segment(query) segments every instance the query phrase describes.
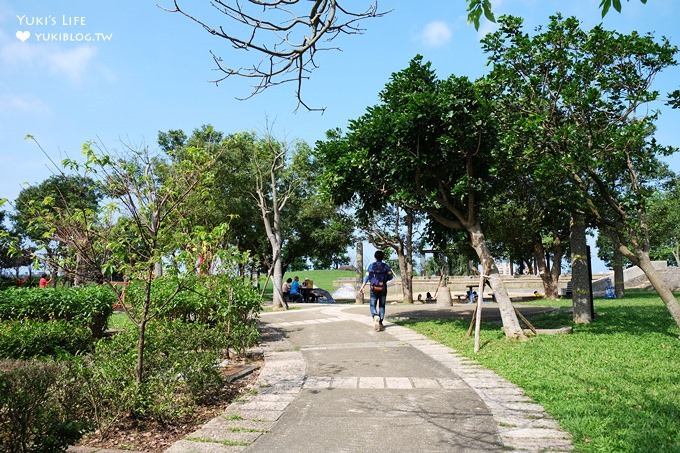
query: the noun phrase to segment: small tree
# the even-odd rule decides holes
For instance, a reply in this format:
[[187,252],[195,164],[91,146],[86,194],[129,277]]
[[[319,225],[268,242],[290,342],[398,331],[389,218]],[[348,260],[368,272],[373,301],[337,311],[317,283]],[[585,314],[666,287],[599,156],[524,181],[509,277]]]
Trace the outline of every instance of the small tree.
[[[47,197],[42,203],[46,208],[34,211],[36,224],[43,226],[50,236],[76,251],[77,260],[55,259],[52,264],[79,278],[94,278],[109,285],[116,294],[119,302],[138,329],[137,356],[135,375],[137,383],[144,384],[144,356],[147,325],[160,315],[184,285],[183,276],[188,271],[193,274],[192,260],[187,258],[187,251],[180,253],[186,241],[182,235],[186,201],[189,195],[210,181],[210,168],[215,160],[201,149],[190,149],[190,157],[172,166],[159,155],[154,155],[148,149],[136,150],[128,147],[126,156],[114,157],[105,151],[96,151],[89,142],[82,148],[86,159],[83,165],[69,159],[64,162],[68,169],[96,182],[99,190],[113,200],[99,216],[87,209],[73,210],[74,202],[63,202],[63,209],[56,209],[58,199]],[[164,263],[173,279],[174,289],[163,295],[154,294],[152,287],[154,279],[159,276],[159,263]],[[125,290],[129,281],[141,281],[144,286],[139,301],[131,306]],[[125,279],[123,286],[110,280],[115,274]],[[195,258],[201,252],[191,249]]]

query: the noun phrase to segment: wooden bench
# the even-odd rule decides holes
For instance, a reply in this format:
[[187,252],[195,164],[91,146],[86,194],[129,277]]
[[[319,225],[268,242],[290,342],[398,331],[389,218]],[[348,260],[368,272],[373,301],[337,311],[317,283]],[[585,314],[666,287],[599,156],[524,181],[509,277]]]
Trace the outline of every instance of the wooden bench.
[[566,288],[561,289],[560,292],[560,296],[566,298],[571,298],[573,295],[573,284],[571,280],[567,282]]

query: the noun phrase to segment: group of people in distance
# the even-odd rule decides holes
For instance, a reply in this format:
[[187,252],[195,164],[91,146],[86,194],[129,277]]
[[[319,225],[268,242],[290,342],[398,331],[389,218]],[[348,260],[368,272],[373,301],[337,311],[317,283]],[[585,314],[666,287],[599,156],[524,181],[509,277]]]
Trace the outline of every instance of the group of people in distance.
[[312,293],[313,285],[313,280],[305,279],[302,284],[299,281],[299,277],[295,275],[294,279],[288,278],[284,283],[282,288],[283,296],[285,302],[304,302],[304,303],[316,301],[316,296]]

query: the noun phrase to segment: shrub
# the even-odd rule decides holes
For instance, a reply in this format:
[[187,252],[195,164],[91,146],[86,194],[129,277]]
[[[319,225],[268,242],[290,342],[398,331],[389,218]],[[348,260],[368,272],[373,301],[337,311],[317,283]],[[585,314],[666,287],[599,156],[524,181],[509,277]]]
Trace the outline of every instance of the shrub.
[[0,357],[11,359],[26,359],[42,357],[58,357],[66,354],[75,355],[92,350],[93,339],[91,331],[82,326],[61,320],[43,322],[31,320],[7,321],[0,323]]
[[0,292],[0,320],[15,320],[30,319],[43,321],[54,320],[63,320],[78,323],[89,328],[95,337],[102,337],[105,330],[115,302],[115,296],[111,290],[105,286],[89,285],[80,287],[68,288],[10,288]]
[[65,451],[67,447],[77,441],[86,426],[85,418],[80,410],[80,397],[79,386],[74,383],[74,376],[66,363],[43,362],[3,361],[0,365],[0,451],[24,452],[29,451],[42,451],[46,452]]
[[177,321],[160,321],[148,325],[144,357],[146,381],[139,385],[135,383],[137,336],[136,328],[122,332],[109,339],[100,340],[91,358],[81,371],[85,383],[83,390],[93,413],[97,414],[96,422],[103,436],[119,417],[130,416],[134,418],[161,421],[177,420],[192,413],[197,403],[210,399],[224,386],[217,366],[221,351],[226,346],[222,332],[200,323],[185,323]]
[[259,334],[256,323],[256,319],[261,309],[262,300],[256,289],[242,279],[221,275],[197,277],[192,283],[189,290],[179,293],[165,312],[165,316],[170,319],[178,319],[205,323],[220,328],[226,338],[228,347],[233,349],[239,354],[243,354],[247,348],[255,345],[259,339]]

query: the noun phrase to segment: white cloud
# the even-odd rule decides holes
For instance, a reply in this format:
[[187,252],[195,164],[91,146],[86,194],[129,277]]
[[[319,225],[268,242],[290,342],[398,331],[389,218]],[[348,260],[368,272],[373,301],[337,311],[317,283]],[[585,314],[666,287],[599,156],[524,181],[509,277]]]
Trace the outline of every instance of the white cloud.
[[73,80],[80,80],[84,74],[86,74],[91,61],[93,60],[97,53],[96,49],[90,46],[81,46],[71,50],[63,50],[52,53],[48,55],[47,60],[48,67],[54,74],[63,74]]
[[0,95],[0,110],[7,112],[37,113],[44,113],[50,110],[49,106],[42,100],[33,96],[4,95]]
[[47,70],[51,75],[64,76],[77,83],[89,72],[97,54],[96,48],[88,45],[79,45],[69,49],[57,44],[45,43],[22,42],[14,36],[9,37],[4,33],[0,32],[0,65],[6,70],[16,70],[23,72],[42,71]]
[[444,21],[433,21],[426,25],[421,35],[421,39],[424,44],[430,47],[439,47],[445,45],[451,40],[452,34],[450,27]]

